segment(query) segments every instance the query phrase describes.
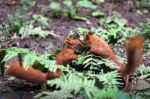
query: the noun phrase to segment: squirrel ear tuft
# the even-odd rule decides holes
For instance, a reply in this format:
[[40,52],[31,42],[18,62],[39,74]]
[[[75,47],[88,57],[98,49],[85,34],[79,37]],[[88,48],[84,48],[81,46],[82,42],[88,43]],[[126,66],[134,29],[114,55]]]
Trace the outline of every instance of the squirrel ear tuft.
[[88,32],[88,35],[93,35],[95,33],[91,32]]

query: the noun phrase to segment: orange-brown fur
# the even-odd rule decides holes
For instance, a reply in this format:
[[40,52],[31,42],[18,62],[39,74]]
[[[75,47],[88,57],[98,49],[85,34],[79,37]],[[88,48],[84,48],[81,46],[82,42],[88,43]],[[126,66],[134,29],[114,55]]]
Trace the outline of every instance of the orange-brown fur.
[[14,76],[20,79],[22,79],[28,82],[33,83],[37,83],[39,84],[46,83],[47,80],[50,79],[56,78],[60,76],[60,71],[56,71],[55,73],[50,72],[44,73],[31,67],[30,67],[26,70],[22,67],[20,66],[20,62],[18,61],[13,62],[15,63],[10,64],[9,68],[6,70],[6,72],[9,76],[10,75]]
[[65,65],[72,61],[73,60],[78,58],[78,54],[77,56],[74,52],[76,50],[66,47],[64,48],[63,49],[58,55],[57,55],[55,59],[57,64],[64,65]]
[[87,43],[89,44],[90,48],[90,52],[95,53],[93,54],[99,55],[104,57],[109,58],[115,62],[118,66],[117,68],[120,69],[122,68],[122,64],[121,64],[116,56],[109,45],[108,44],[108,43],[97,36],[91,33],[89,33],[86,37]]
[[140,36],[135,36],[130,38],[129,38],[126,43],[126,47],[127,59],[127,65],[121,70],[123,71],[121,71],[123,75],[125,80],[126,80],[128,75],[134,72],[139,66],[142,61],[143,49],[144,38]]
[[64,43],[65,43],[65,46],[62,50],[56,57],[55,59],[57,64],[64,65],[65,65],[69,63],[73,60],[78,58],[78,55],[75,54],[75,50],[76,50],[80,47],[78,46],[82,43],[77,39],[67,38]]

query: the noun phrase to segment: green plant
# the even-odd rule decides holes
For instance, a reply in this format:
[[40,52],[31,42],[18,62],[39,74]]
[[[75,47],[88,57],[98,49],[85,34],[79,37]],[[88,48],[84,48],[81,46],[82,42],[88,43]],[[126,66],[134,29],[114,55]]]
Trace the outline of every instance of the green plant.
[[0,26],[0,41],[3,41],[7,39],[10,35],[9,30],[9,26],[8,25],[4,25],[4,23],[1,23]]
[[50,3],[50,6],[49,6],[52,11],[54,16],[59,16],[57,17],[62,16],[69,16],[70,18],[80,20],[87,21],[87,18],[82,16],[86,16],[84,15],[78,15],[78,9],[80,8],[95,9],[96,7],[91,1],[87,0],[83,0],[77,1],[77,2],[74,6],[72,0],[63,0],[62,2],[65,6],[66,7],[62,7],[61,3],[55,2]]
[[54,31],[43,30],[41,26],[36,27],[32,26],[34,25],[34,22],[30,22],[30,23],[20,28],[19,33],[21,36],[21,38],[25,38],[31,36],[31,35],[36,36],[36,35],[43,38],[47,37],[49,35],[53,35],[54,37],[55,33],[54,35]]
[[16,12],[14,16],[12,15],[8,15],[9,23],[10,28],[9,26],[10,29],[9,30],[14,32],[18,32],[19,30],[26,22],[24,18],[24,16],[22,16],[20,11],[19,10],[17,11]]
[[[28,20],[27,22],[26,17],[27,19],[30,15],[31,17],[31,13],[27,13],[26,15],[21,15],[21,13],[19,9],[18,12],[16,12],[14,16],[9,16],[10,25],[8,25],[9,31],[12,30],[12,31],[17,33],[21,35],[21,38],[25,38],[31,36],[31,35],[34,36],[38,36],[44,38],[48,36],[49,35],[55,36],[54,32],[52,31],[43,29],[42,26],[48,27],[48,18],[42,15],[38,14],[33,14],[32,17],[33,20]],[[34,26],[36,23],[36,27]]]
[[25,24],[25,20],[24,20],[22,15],[21,17],[21,13],[18,9],[14,15],[12,15],[8,14],[8,17],[9,23],[1,22],[4,20],[0,21],[0,35],[1,33],[6,34],[1,36],[3,40],[4,39],[5,39],[9,37],[9,35],[10,37],[12,33],[9,33],[11,32],[15,33],[13,32],[18,32],[21,27]]
[[101,18],[99,17],[104,17],[105,15],[102,11],[96,10],[97,11],[93,11],[91,14],[92,17]]
[[99,69],[104,67],[101,65],[105,65],[111,68],[111,69],[115,69],[116,66],[111,60],[107,59],[103,59],[102,57],[91,54],[86,55],[82,54],[84,55],[81,55],[78,59],[74,61],[76,65],[77,64],[83,64],[84,65],[84,69],[85,68],[89,67],[91,70],[94,69]]
[[31,1],[27,0],[22,0],[20,1],[21,7],[21,9],[26,10],[34,6],[36,2],[36,0],[29,0]]
[[[51,86],[56,85],[56,88],[61,88],[61,90],[56,91],[49,93],[51,92],[42,93],[36,98],[38,98],[44,94],[45,95],[47,95],[41,98],[44,99],[50,98],[55,99],[60,99],[58,98],[65,99],[72,98],[74,99],[76,95],[76,97],[83,96],[83,98],[90,99],[102,99],[108,97],[112,99],[116,99],[118,96],[117,91],[118,93],[118,89],[115,87],[108,86],[102,89],[99,89],[99,88],[95,86],[96,82],[95,80],[96,79],[90,78],[95,75],[91,74],[92,75],[91,77],[89,76],[87,74],[87,76],[82,73],[79,73],[75,71],[70,68],[65,68],[62,70],[66,73],[60,78],[48,81],[49,85]],[[106,75],[104,76],[100,76],[107,79],[107,77],[110,78]]]
[[85,36],[88,32],[86,31],[91,31],[92,32],[96,35],[105,40],[110,44],[114,45],[115,44],[119,41],[123,41],[124,40],[125,41],[127,37],[127,34],[130,34],[132,32],[134,34],[133,32],[135,31],[133,29],[129,27],[130,28],[126,27],[128,28],[124,27],[120,27],[116,26],[114,27],[105,28],[101,27],[95,28],[96,27],[91,27],[91,29],[84,28],[80,28],[82,27],[76,29],[77,33],[81,34],[79,35],[84,35]]
[[40,14],[33,14],[32,17],[34,21],[39,23],[45,26],[48,26],[48,20],[50,20],[46,17]]
[[20,2],[21,6],[16,12],[14,15],[8,15],[9,23],[11,30],[15,32],[18,32],[20,28],[26,24],[26,17],[29,17],[31,13],[24,14],[25,10],[26,11],[33,6],[34,6],[35,2],[35,0],[29,0],[31,1],[25,0],[21,0]]
[[35,0],[29,0],[31,1],[26,0],[22,0],[20,1],[21,7],[17,9],[15,13],[11,15],[12,14],[8,14],[8,16],[9,24],[5,23],[7,26],[8,24],[8,28],[9,32],[14,32],[18,33],[18,32],[22,26],[23,27],[26,23],[26,22],[31,14],[32,13],[26,13],[27,10],[33,6],[34,6],[35,2]]
[[122,18],[122,17],[119,13],[115,12],[114,13],[113,11],[112,16],[104,17],[105,18],[100,18],[100,25],[102,26],[103,30],[104,31],[100,34],[102,38],[103,38],[109,42],[109,43],[114,44],[118,41],[121,40],[126,40],[127,36],[130,35],[132,34],[130,33],[134,34],[138,32],[140,32],[135,29],[134,29],[128,25],[128,21],[126,19]]
[[150,1],[148,0],[135,0],[137,1],[132,1],[134,5],[138,8],[143,9],[144,8],[150,10],[150,6],[149,8],[150,4]]
[[76,30],[78,34],[79,33],[81,35],[86,35],[88,33],[89,29],[80,27],[79,26]]
[[148,19],[146,23],[142,23],[140,24],[142,31],[141,29],[140,35],[144,36],[145,40],[145,45],[144,43],[145,48],[150,48],[150,38],[149,40],[150,36],[150,19]]
[[145,23],[141,23],[141,27],[143,31],[141,34],[144,36],[146,37],[144,38],[150,38],[150,20],[149,20]]
[[[22,7],[18,8],[14,14],[8,14],[8,23],[1,21],[0,22],[0,41],[3,41],[11,37],[13,35],[11,34],[17,33],[21,30],[20,29],[28,24],[29,16],[32,14],[30,13],[26,13],[27,10],[33,6],[34,6],[35,2],[35,0],[29,0],[31,1],[25,0],[21,0],[20,2],[21,6]],[[41,18],[41,22],[43,22],[44,24],[43,18]],[[36,17],[35,15],[34,17]]]
[[100,18],[100,26],[102,27],[89,27],[92,29],[80,28],[82,27],[77,28],[76,32],[77,30],[77,34],[78,33],[82,35],[86,35],[87,31],[91,31],[92,32],[96,35],[105,40],[108,41],[109,44],[113,44],[113,45],[117,43],[119,41],[125,41],[127,38],[129,34],[130,36],[132,32],[132,35],[136,33],[139,33],[138,29],[134,29],[128,25],[128,21],[126,19],[122,18],[122,16],[116,12],[113,12],[112,16],[110,16],[106,17],[105,15],[101,17]]
[[93,4],[91,1],[87,0],[81,0],[77,2],[77,7],[81,7],[93,9],[96,9],[96,6],[94,5]]
[[[62,74],[60,78],[48,81],[48,83],[51,87],[52,86],[56,85],[56,88],[60,88],[60,90],[52,92],[43,92],[37,95],[36,98],[42,97],[40,98],[45,99],[49,98],[56,99],[60,99],[58,98],[64,99],[73,98],[81,96],[84,98],[89,99],[102,99],[108,97],[112,99],[116,99],[118,96],[119,95],[118,92],[119,91],[117,87],[122,85],[121,84],[120,79],[120,74],[115,71],[107,71],[103,70],[108,66],[108,68],[113,69],[115,68],[115,64],[109,60],[108,59],[104,59],[98,56],[91,54],[87,54],[87,55],[82,53],[80,57],[76,60],[74,60],[73,64],[75,64],[75,66],[81,66],[84,68],[83,72],[79,72],[71,66],[71,65],[62,69]],[[98,73],[94,72],[94,70],[98,70]],[[105,66],[103,66],[104,64]],[[87,68],[88,67],[90,68]],[[74,85],[76,86],[73,86]]]
[[149,75],[150,73],[150,67],[149,66],[145,66],[143,63],[136,71],[135,74],[145,75]]
[[101,27],[102,26],[106,28],[114,27],[117,26],[122,27],[127,25],[128,23],[128,21],[126,19],[122,18],[120,14],[116,12],[113,12],[111,16],[106,17],[100,20]]
[[61,15],[61,9],[60,4],[56,2],[53,2],[49,5],[53,12],[53,13],[55,16],[59,16],[60,13]]
[[55,72],[59,66],[61,69],[61,66],[56,65],[55,60],[51,60],[49,59],[50,55],[46,54],[40,55],[41,54],[36,54],[36,53],[31,51],[27,49],[21,48],[11,47],[13,48],[10,48],[6,49],[6,54],[3,60],[4,61],[6,61],[18,55],[19,54],[24,55],[23,60],[23,65],[25,69],[29,68],[29,66],[31,66],[36,62],[38,62],[43,65],[43,66],[44,67],[39,69],[42,70],[44,68],[46,68],[50,70],[50,71],[54,71]]

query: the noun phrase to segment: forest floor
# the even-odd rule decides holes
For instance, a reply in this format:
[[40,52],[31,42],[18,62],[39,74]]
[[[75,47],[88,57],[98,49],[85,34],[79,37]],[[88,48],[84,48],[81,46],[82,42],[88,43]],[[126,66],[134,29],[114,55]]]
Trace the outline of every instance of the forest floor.
[[[32,50],[36,50],[38,52],[43,53],[46,51],[50,52],[51,51],[55,50],[55,49],[60,47],[61,48],[63,44],[63,41],[70,31],[75,31],[75,29],[79,27],[88,28],[89,26],[86,22],[73,20],[68,18],[57,18],[49,17],[50,22],[49,23],[49,28],[55,32],[53,33],[57,34],[54,36],[50,36],[47,38],[35,38],[37,37],[26,38],[22,40],[18,40],[18,42],[21,44],[18,46],[22,47],[26,47]],[[13,82],[12,80],[10,81],[7,79],[11,79],[8,75],[4,75],[4,78],[0,77],[0,99],[32,99],[36,92],[37,93],[40,88],[35,87],[38,85],[36,85],[28,84],[22,81],[20,81],[18,80]],[[115,4],[111,2],[105,2],[101,4],[100,3],[98,9],[99,9],[109,16],[111,15],[113,11],[115,11],[119,13],[125,18],[127,19],[130,25],[130,26],[134,27],[139,26],[139,23],[144,22],[146,22],[147,19],[150,18],[150,14],[148,13],[142,13],[137,13],[138,10],[126,2],[116,3]],[[18,2],[15,4],[11,5],[7,2],[11,0],[0,0],[0,15],[2,20],[6,22],[8,21],[7,16],[8,14],[12,14],[16,12],[16,8],[17,10],[20,6]],[[43,5],[47,6],[49,1],[47,0],[37,0],[36,5],[31,9],[29,9],[35,13],[39,13],[41,10],[41,5]],[[98,19],[94,18],[89,18],[90,22],[90,26],[96,27],[99,27]],[[148,65],[150,64],[150,56],[148,56],[144,55],[144,63]],[[9,46],[13,46],[13,42],[12,44],[11,42]],[[45,10],[46,14],[49,13],[47,10]],[[1,44],[5,42],[7,41],[2,41]],[[149,50],[148,48],[146,51]]]

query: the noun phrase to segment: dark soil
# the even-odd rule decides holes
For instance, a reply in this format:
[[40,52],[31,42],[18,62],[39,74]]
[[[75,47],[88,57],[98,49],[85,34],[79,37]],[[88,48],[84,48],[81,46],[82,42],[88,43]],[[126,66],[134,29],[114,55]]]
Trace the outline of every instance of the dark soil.
[[[70,31],[76,31],[74,30],[78,27],[84,27],[88,28],[89,26],[89,24],[86,23],[81,21],[77,21],[67,18],[58,18],[49,17],[49,18],[51,21],[49,23],[50,28],[58,35],[54,37],[52,36],[50,36],[47,38],[42,39],[33,37],[17,41],[20,42],[20,46],[28,48],[32,50],[36,50],[38,52],[43,53],[46,51],[50,52],[51,51],[55,50],[57,48],[62,47],[62,43],[64,39]],[[2,78],[0,78],[0,99],[32,99],[32,98],[35,94],[37,90],[36,87],[32,87],[35,85],[30,85],[26,83],[22,82],[24,83],[16,84],[20,86],[14,86],[18,80],[13,83],[13,81],[8,81],[7,78],[10,78],[5,75],[4,76],[5,80],[2,80]],[[131,5],[130,5],[126,2],[118,3],[106,2],[104,3],[99,5],[99,9],[102,11],[104,11],[107,15],[111,15],[112,13],[112,11],[116,11],[120,13],[122,16],[128,20],[130,25],[133,26],[138,26],[140,22],[143,22],[147,20],[148,17],[149,19],[150,14],[143,14],[145,13],[139,14],[137,13],[137,9],[136,9]],[[10,0],[0,0],[0,15],[3,20],[7,22],[8,22],[7,16],[8,14],[12,14],[16,12],[16,9],[18,9],[20,5],[19,4],[19,0],[15,0],[17,1],[17,3],[13,5],[9,5],[8,2]],[[41,9],[40,5],[48,5],[48,2],[51,0],[37,0],[36,6],[31,9],[34,13],[38,13],[42,10]],[[90,18],[90,27],[91,26],[99,27],[98,21],[98,19],[94,18]],[[146,56],[145,54],[144,63],[148,65],[149,65],[150,56]],[[12,42],[9,46],[13,46]],[[1,44],[3,43],[5,42],[1,42]]]

